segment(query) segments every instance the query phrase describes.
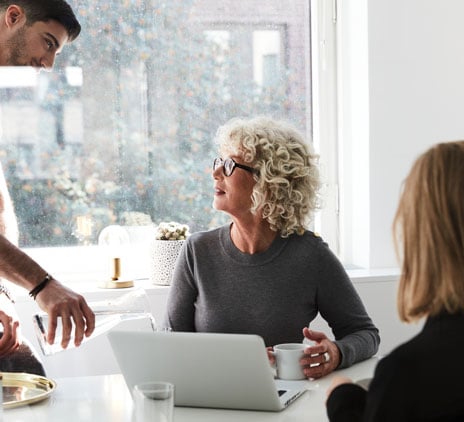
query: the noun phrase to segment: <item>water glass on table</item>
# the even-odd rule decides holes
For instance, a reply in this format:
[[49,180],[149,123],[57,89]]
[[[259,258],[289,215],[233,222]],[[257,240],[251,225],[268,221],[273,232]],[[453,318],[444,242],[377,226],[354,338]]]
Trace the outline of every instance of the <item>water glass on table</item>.
[[174,386],[172,383],[164,382],[159,382],[153,381],[136,384],[133,389],[134,415],[135,422],[155,421],[160,422],[172,422],[173,418],[174,398]]

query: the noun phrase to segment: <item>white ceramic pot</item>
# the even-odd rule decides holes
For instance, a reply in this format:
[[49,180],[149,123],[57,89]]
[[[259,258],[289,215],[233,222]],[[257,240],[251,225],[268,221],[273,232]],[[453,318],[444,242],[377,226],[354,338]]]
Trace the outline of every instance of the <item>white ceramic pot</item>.
[[185,240],[154,240],[152,244],[151,253],[151,259],[152,259],[150,275],[150,282],[154,284],[163,285],[170,285],[172,275],[177,258]]

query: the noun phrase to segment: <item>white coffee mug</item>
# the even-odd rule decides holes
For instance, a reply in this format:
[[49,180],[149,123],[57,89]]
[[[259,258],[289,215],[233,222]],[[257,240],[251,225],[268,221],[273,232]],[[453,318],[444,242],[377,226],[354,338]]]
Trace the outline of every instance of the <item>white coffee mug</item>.
[[273,347],[273,354],[276,360],[276,371],[278,379],[287,380],[297,380],[306,379],[300,360],[304,356],[304,351],[307,347],[307,345],[300,343],[286,343],[284,344],[280,344]]

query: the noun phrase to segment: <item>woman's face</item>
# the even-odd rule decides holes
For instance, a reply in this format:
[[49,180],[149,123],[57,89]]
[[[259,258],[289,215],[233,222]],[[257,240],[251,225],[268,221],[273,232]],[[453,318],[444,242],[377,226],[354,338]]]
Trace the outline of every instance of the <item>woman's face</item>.
[[[214,192],[213,207],[217,210],[223,211],[235,218],[249,217],[251,213],[250,210],[252,203],[251,197],[255,181],[252,173],[236,166],[231,176],[225,176],[223,170],[223,166],[219,166],[216,170],[213,170],[212,174],[214,181]],[[237,163],[247,165],[239,155],[233,155],[228,157],[221,157],[222,159],[231,158]]]

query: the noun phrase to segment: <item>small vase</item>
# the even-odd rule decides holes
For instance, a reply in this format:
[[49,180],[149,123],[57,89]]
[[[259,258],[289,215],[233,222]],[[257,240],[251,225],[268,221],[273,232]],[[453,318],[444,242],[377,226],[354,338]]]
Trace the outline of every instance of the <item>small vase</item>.
[[150,275],[150,282],[159,285],[170,285],[172,275],[177,258],[185,240],[154,240],[152,244],[151,257],[152,261]]

